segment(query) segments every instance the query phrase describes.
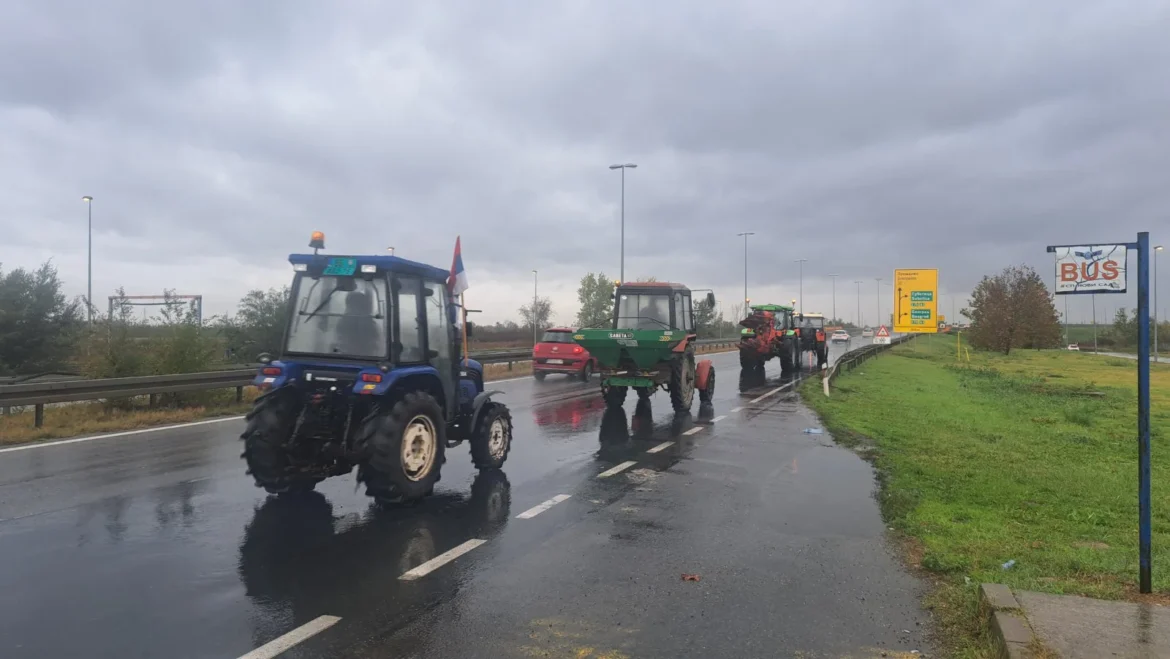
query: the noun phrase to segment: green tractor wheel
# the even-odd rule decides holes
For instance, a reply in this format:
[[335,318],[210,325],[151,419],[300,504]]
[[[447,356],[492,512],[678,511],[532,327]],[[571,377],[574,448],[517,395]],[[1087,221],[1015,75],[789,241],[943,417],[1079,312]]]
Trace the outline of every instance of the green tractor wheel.
[[676,357],[672,366],[669,387],[670,396],[673,409],[677,412],[689,411],[692,406],[695,389],[696,367],[694,354],[689,352],[684,355]]
[[623,405],[629,388],[625,386],[611,386],[604,384],[602,386],[602,394],[607,406],[614,407],[619,407]]

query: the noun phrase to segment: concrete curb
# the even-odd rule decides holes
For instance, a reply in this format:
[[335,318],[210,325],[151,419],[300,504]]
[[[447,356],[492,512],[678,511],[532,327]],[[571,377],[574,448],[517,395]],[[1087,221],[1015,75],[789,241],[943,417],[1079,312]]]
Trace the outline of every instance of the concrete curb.
[[1005,585],[983,583],[980,587],[980,604],[981,612],[987,623],[999,657],[1003,659],[1030,659],[1033,655],[1032,649],[1038,645],[1033,631],[1023,613],[1022,608],[1009,588]]

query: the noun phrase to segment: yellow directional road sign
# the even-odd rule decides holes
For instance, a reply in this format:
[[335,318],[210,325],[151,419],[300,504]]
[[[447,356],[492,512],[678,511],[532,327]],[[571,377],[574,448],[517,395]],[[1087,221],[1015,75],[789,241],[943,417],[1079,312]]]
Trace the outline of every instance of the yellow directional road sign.
[[899,269],[894,271],[894,333],[938,333],[938,269]]

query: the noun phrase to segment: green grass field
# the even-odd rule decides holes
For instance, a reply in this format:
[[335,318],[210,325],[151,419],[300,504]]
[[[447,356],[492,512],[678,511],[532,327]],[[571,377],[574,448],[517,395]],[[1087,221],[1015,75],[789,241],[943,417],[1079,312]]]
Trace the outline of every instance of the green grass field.
[[[820,414],[837,441],[856,448],[875,463],[881,483],[880,502],[888,523],[907,543],[909,559],[936,576],[939,587],[931,601],[956,656],[985,656],[988,649],[976,616],[976,585],[981,582],[1004,583],[1016,588],[1108,598],[1135,598],[1138,567],[1136,361],[1060,351],[1027,351],[1004,355],[971,352],[970,363],[956,364],[954,336],[930,336],[898,347],[834,382],[833,398],[825,399],[818,382],[805,386],[804,397]],[[1160,599],[1170,600],[1170,561],[1164,548],[1170,545],[1170,466],[1165,453],[1170,432],[1170,366],[1152,367],[1154,585]]]

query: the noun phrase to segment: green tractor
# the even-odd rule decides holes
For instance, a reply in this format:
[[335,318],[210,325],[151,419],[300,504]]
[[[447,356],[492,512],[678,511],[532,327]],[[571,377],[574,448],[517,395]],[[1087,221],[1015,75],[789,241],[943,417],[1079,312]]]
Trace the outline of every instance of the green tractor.
[[745,370],[762,370],[766,361],[777,356],[781,364],[781,372],[786,375],[799,367],[799,354],[800,344],[795,332],[794,308],[786,305],[770,304],[757,304],[750,307],[749,315],[741,321],[740,359],[741,367]]
[[[714,393],[715,371],[709,359],[696,362],[696,335],[690,289],[680,284],[656,282],[633,282],[615,287],[615,309],[612,327],[607,329],[579,329],[572,338],[597,360],[603,396],[608,406],[618,407],[623,404],[630,388],[636,391],[640,399],[645,400],[660,388],[669,392],[673,408],[677,413],[691,410],[695,391],[699,393],[701,409],[709,406]],[[714,293],[707,292],[707,302],[714,307]]]

